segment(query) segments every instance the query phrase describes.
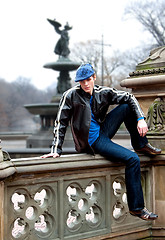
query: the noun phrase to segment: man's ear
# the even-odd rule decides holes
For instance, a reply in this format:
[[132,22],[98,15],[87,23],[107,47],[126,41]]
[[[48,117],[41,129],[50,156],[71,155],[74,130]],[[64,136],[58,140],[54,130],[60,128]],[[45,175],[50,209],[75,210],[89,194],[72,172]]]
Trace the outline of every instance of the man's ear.
[[94,80],[96,80],[96,74],[93,75]]

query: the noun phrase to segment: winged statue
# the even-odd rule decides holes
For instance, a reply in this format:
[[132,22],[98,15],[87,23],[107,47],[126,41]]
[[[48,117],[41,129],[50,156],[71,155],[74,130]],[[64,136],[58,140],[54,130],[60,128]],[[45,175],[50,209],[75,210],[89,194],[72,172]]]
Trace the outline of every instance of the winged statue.
[[62,30],[60,30],[60,29],[62,25],[58,22],[57,23],[56,19],[52,20],[51,19],[47,19],[49,23],[53,26],[56,32],[61,35],[60,39],[57,42],[54,49],[55,54],[56,54],[63,57],[68,57],[69,53],[70,53],[69,46],[69,38],[68,31],[72,29],[72,26],[71,28],[67,22],[66,24]]

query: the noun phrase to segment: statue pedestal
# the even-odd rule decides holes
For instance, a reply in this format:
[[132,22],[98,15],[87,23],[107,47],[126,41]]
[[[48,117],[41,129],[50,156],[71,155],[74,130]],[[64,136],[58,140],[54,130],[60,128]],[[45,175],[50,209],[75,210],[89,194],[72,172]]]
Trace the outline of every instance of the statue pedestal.
[[80,65],[80,63],[76,62],[73,61],[68,58],[62,57],[61,57],[55,62],[53,62],[45,64],[44,67],[50,69],[57,71],[59,71],[59,74],[57,88],[57,93],[59,94],[63,94],[63,92],[72,87],[70,81],[71,79],[69,75],[69,72],[77,69]]

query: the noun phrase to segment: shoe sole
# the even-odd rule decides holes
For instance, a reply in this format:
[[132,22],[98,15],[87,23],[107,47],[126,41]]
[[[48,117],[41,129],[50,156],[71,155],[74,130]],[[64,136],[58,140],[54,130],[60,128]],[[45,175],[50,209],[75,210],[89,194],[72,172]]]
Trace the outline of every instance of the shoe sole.
[[140,151],[136,150],[134,150],[138,153],[144,154],[152,156],[155,155],[153,156],[160,154],[162,153],[160,152],[156,153],[152,152],[146,152],[148,151],[144,152]]
[[153,218],[155,219],[149,218],[143,218],[143,216],[139,216],[130,212],[129,212],[132,216],[137,217],[145,221],[152,221],[157,219],[159,217]]

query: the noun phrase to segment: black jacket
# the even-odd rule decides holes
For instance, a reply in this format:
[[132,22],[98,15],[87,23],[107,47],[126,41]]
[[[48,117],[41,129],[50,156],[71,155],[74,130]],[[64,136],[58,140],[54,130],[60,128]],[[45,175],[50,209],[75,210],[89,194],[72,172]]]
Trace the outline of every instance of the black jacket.
[[[55,153],[61,154],[62,150],[62,146],[64,139],[67,127],[70,122],[73,137],[75,144],[75,148],[78,152],[82,152],[93,153],[92,149],[88,143],[88,138],[91,119],[90,97],[91,97],[89,93],[84,92],[80,86],[75,86],[64,93],[61,99],[57,116],[55,123],[54,130],[54,138],[51,151]],[[120,91],[113,88],[95,85],[93,92],[93,96],[92,111],[94,115],[96,120],[101,124],[104,120],[107,112],[110,105],[128,103],[133,111],[136,113],[137,119],[144,116],[144,115],[136,99],[133,95],[129,93],[124,91]]]

